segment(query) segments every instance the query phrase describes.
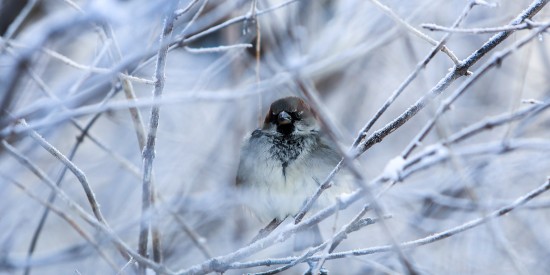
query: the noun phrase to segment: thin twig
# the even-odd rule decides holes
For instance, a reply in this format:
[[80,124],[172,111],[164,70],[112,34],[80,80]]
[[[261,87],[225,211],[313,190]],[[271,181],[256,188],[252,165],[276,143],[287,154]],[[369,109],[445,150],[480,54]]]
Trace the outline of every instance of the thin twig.
[[[89,235],[80,227],[76,221],[69,216],[63,211],[55,206],[51,203],[47,201],[43,200],[29,190],[22,184],[18,182],[13,179],[1,176],[11,182],[19,188],[27,195],[45,207],[53,212],[68,223],[74,230],[96,250],[101,258],[103,258],[108,265],[115,271],[118,271],[119,269],[116,264],[112,261],[111,257],[101,250],[99,244],[95,242],[91,236]],[[28,273],[27,270],[31,271],[30,270],[30,264],[26,269],[25,273]],[[30,260],[30,258],[27,259]]]
[[[145,144],[145,131],[143,121],[140,113],[138,109],[134,107],[128,107],[129,110],[137,137],[139,147],[140,151],[144,148]],[[114,60],[120,61],[122,58],[122,53],[114,33],[112,26],[108,24],[104,24],[97,28],[99,37],[103,40],[107,38],[113,41],[114,49],[114,53],[115,57],[111,56]],[[122,88],[128,100],[134,102],[137,100],[132,84],[127,76],[127,71],[124,73],[120,73],[119,76],[121,79]],[[75,3],[69,0],[68,3],[74,8],[81,13],[83,13],[82,9]],[[154,84],[154,81],[147,80],[149,84]],[[94,122],[90,121],[89,127],[91,127]],[[94,118],[98,119],[98,113]]]
[[4,140],[1,140],[0,143],[12,157],[14,157],[17,161],[30,170],[40,179],[46,183],[52,190],[56,192],[56,196],[62,201],[72,210],[73,210],[90,225],[99,230],[109,238],[117,247],[122,252],[126,253],[137,261],[137,262],[147,266],[159,273],[164,274],[175,274],[164,266],[156,263],[140,255],[131,249],[129,245],[122,241],[107,224],[100,222],[93,216],[84,210],[80,205],[75,202],[48,177],[47,174],[16,149]]
[[[198,9],[193,16],[187,23],[181,31],[182,35],[171,41],[165,41],[169,45],[168,50],[169,52],[176,49],[180,47],[189,45],[191,43],[185,43],[181,41],[185,35],[186,32],[191,25],[195,22],[206,7],[208,0],[204,0],[200,7]],[[155,53],[150,55],[142,62],[136,67],[133,70],[134,73],[139,71],[154,61],[155,54],[159,51],[155,51]],[[177,11],[175,13],[177,18],[180,14],[188,11],[187,7],[189,8],[192,6],[188,6],[181,11],[181,13]],[[163,45],[159,45],[160,48]],[[191,5],[195,3],[190,3]]]
[[480,34],[485,33],[492,33],[506,31],[515,31],[520,30],[531,29],[543,26],[548,24],[546,23],[536,23],[529,20],[525,20],[525,22],[520,24],[514,25],[509,25],[497,27],[475,28],[467,28],[461,29],[463,28],[450,27],[450,28],[442,26],[435,24],[421,24],[421,28],[422,27],[431,31],[438,31],[458,33]]
[[[495,47],[509,36],[512,32],[504,32],[496,35],[491,38],[479,49],[462,62],[460,66],[455,66],[451,72],[446,76],[426,95],[404,113],[385,127],[371,135],[366,141],[360,144],[357,155],[359,155],[391,133],[401,126],[442,92],[455,80],[466,73],[468,68],[481,59],[484,55]],[[283,239],[290,234],[312,222],[324,219],[342,207],[347,207],[348,203],[355,201],[364,192],[358,191],[349,196],[345,203],[338,206],[336,205],[326,208],[307,220],[302,222],[283,231],[277,236],[269,236],[235,252],[221,257],[214,258],[204,263],[179,272],[183,274],[200,274],[211,271],[222,271],[226,269],[230,263],[264,248],[275,240],[274,238]],[[513,21],[514,25],[520,23],[525,19],[531,17],[539,11],[543,6],[547,4],[548,0],[539,0],[534,2]],[[373,181],[373,184],[381,180],[379,178]]]
[[[205,274],[209,272],[223,272],[229,269],[239,269],[265,265],[266,266],[280,264],[289,264],[299,258],[297,257],[290,257],[282,259],[273,259],[244,263],[236,263],[236,261],[263,249],[276,242],[282,242],[296,232],[303,230],[323,220],[338,211],[347,207],[352,203],[359,199],[364,197],[364,191],[360,189],[342,199],[337,203],[320,211],[311,217],[296,225],[289,225],[277,235],[271,235],[267,237],[227,255],[210,259],[202,264],[191,267],[189,269],[177,271],[176,274]],[[535,150],[550,150],[550,142],[543,140],[530,140],[511,140],[507,145],[500,142],[475,146],[460,150],[456,150],[462,155],[496,154],[510,152],[515,149],[521,148]],[[409,167],[401,176],[401,181],[415,173],[435,164],[440,163],[450,158],[449,153],[441,147],[431,147],[420,157],[427,159],[417,167]],[[366,254],[385,252],[395,249],[394,245],[384,246],[382,250],[372,249],[364,250]],[[377,176],[369,185],[375,186],[384,181],[383,176]],[[404,243],[399,246],[404,249],[409,248],[409,243]],[[332,259],[341,253],[331,254],[326,259]],[[407,162],[416,163],[415,157],[410,158]],[[317,261],[320,257],[313,257],[306,260]],[[435,156],[432,154],[436,152]]]
[[277,242],[283,242],[295,233],[306,229],[329,217],[340,209],[345,208],[355,201],[364,196],[364,192],[362,190],[358,190],[340,201],[320,211],[308,218],[297,224],[289,224],[278,234],[274,235],[270,235],[229,254],[210,259],[203,263],[188,268],[184,270],[180,270],[175,273],[180,274],[205,274],[211,272],[223,272],[231,268],[232,264],[240,259],[244,258],[264,249]]
[[65,0],[63,1],[69,5],[69,6],[78,11],[82,13],[83,13],[83,11],[80,6],[73,1],[71,0]]
[[400,179],[404,179],[410,175],[444,162],[450,160],[456,156],[468,157],[491,154],[495,155],[499,154],[508,153],[519,149],[537,151],[550,151],[550,144],[547,140],[531,138],[533,139],[515,139],[507,140],[506,143],[501,141],[485,143],[462,147],[463,148],[454,149],[452,155],[447,148],[440,144],[433,146],[410,158],[403,167],[407,167],[400,173]]
[[205,241],[204,237],[201,236],[187,224],[187,222],[182,219],[177,213],[169,209],[170,212],[172,216],[187,234],[190,238],[193,243],[197,246],[206,259],[209,259],[213,257],[213,255],[209,248],[205,245]]
[[[310,103],[315,110],[317,110],[317,115],[322,127],[333,142],[338,153],[343,156],[342,161],[355,178],[358,186],[365,191],[366,197],[370,202],[369,207],[365,207],[355,218],[350,224],[349,226],[361,219],[368,209],[372,208],[378,217],[382,217],[384,212],[377,200],[377,198],[373,193],[368,185],[364,184],[364,178],[358,167],[344,150],[339,141],[336,127],[322,110],[320,100],[315,96],[318,94],[310,81],[307,82],[297,78],[296,82],[303,94],[308,98]],[[381,220],[381,224],[384,232],[394,245],[395,251],[399,259],[410,275],[416,273],[410,261],[400,248],[394,236],[385,223]],[[320,261],[315,269],[320,269],[322,264],[325,261]],[[325,188],[319,187],[318,190],[325,190]],[[333,246],[329,250],[333,249],[337,246]],[[308,201],[307,205],[312,203]],[[338,245],[339,241],[335,244]]]
[[[374,4],[381,9],[395,21],[406,29],[427,42],[434,46],[438,45],[438,42],[420,31],[415,28],[409,24],[401,18],[389,7],[384,5],[377,0],[369,0]],[[449,57],[455,65],[459,65],[459,61],[452,51],[442,44],[439,49],[447,55],[450,56]]]
[[[372,134],[364,141],[358,145],[357,155],[361,154],[377,143],[381,142],[385,137],[396,130],[421,110],[436,97],[449,87],[452,82],[465,74],[469,68],[479,61],[480,59],[508,37],[513,31],[508,31],[499,33],[492,37],[477,50],[464,60],[460,62],[460,66],[455,66],[445,77],[438,82],[436,86],[431,89],[430,92],[421,98],[398,117],[382,128]],[[536,0],[525,10],[516,17],[510,24],[513,25],[518,24],[527,18],[530,18],[540,11],[550,0]]]
[[[141,178],[140,170],[135,165],[119,154],[115,152],[88,131],[102,113],[98,113],[92,117],[88,123],[83,127],[75,118],[68,118],[73,126],[80,131],[75,147],[78,147],[79,145],[84,139],[86,137],[101,149],[115,159],[123,167],[132,173],[132,174]],[[46,84],[32,68],[26,68],[29,75],[35,82],[38,86],[47,96],[60,103],[63,103],[61,99],[56,96],[55,94]],[[116,90],[111,89],[101,102],[101,104],[105,104],[110,99],[114,96]],[[64,104],[62,106],[64,110],[69,110]],[[7,48],[8,53],[12,51]],[[72,161],[72,157],[67,157]],[[66,172],[66,167],[63,168]],[[76,149],[72,148],[71,151]],[[64,172],[60,173],[64,175]]]
[[[135,107],[129,107],[128,110],[131,116],[138,143],[138,147],[140,151],[144,149],[146,144],[145,131],[145,127],[139,110]],[[153,222],[151,225],[152,238],[153,256],[154,260],[158,263],[161,262],[162,258],[160,238],[160,232],[158,228],[158,222]],[[136,102],[137,99],[131,82],[126,79],[121,79],[122,85],[126,98],[132,102]],[[122,57],[120,49],[116,41],[112,27],[109,26],[105,32],[108,36],[112,38],[114,42],[117,55],[117,59],[121,59]],[[151,190],[151,202],[153,206],[156,195],[154,180],[152,177],[150,186]]]
[[[199,100],[220,101],[231,101],[238,99],[255,96],[259,93],[263,93],[268,92],[273,85],[278,85],[287,79],[287,75],[278,75],[268,81],[257,90],[251,88],[244,88],[242,92],[236,92],[230,89],[226,91],[207,91],[199,93],[184,93],[173,95],[168,95],[161,98],[146,98],[135,101],[120,100],[104,104],[97,104],[89,105],[73,109],[70,111],[60,112],[60,114],[51,116],[46,119],[29,122],[29,128],[19,127],[15,124],[8,125],[0,131],[0,138],[15,134],[20,134],[26,132],[31,129],[37,129],[44,126],[48,126],[74,118],[86,115],[102,113],[103,112],[117,110],[124,110],[133,107],[139,108],[142,107],[149,107],[161,105],[170,105],[188,102],[195,102]],[[58,107],[60,103],[51,102],[37,108],[39,109],[48,109]],[[15,117],[27,117],[20,112],[13,115]],[[32,112],[32,110],[23,111],[23,113]]]
[[[150,228],[150,219],[147,214],[152,209],[154,209],[154,202],[152,182],[153,160],[155,156],[155,145],[160,113],[160,106],[152,106],[146,144],[143,150],[143,177],[142,200],[142,214],[139,238],[139,252],[143,257],[147,257],[147,248],[148,236]],[[172,1],[164,20],[163,27],[159,42],[161,46],[158,52],[155,73],[155,84],[153,92],[153,98],[161,98],[165,81],[165,70],[166,58],[169,46],[165,42],[165,40],[170,40],[174,25],[175,15],[174,11],[179,1]],[[155,255],[155,261],[160,263],[162,259],[159,250]],[[139,268],[141,274],[145,274],[146,266],[140,263]],[[158,246],[156,249],[160,249]]]
[[[40,35],[29,48],[22,52],[11,67],[11,70],[1,75],[5,78],[0,79],[0,82],[4,83],[0,87],[0,111],[4,112],[8,111],[16,92],[15,88],[18,84],[24,72],[26,67],[30,67],[32,65],[33,55],[49,40],[70,28],[80,27],[85,24],[93,21],[89,16],[81,16],[79,17],[74,17],[60,23],[53,25]],[[7,123],[11,123],[3,119],[7,116],[3,113],[0,119],[0,128],[5,127]]]
[[[252,14],[247,14],[245,15],[239,16],[232,18],[198,33],[188,37],[180,37],[178,43],[181,45],[185,45],[198,39],[215,32],[229,26],[243,21],[249,19]],[[300,0],[289,0],[282,3],[265,9],[263,10],[259,10],[256,12],[256,16],[260,16],[262,15],[281,8]]]
[[[108,148],[96,138],[89,133],[90,126],[98,119],[100,114],[96,114],[85,127],[82,127],[76,120],[71,118],[71,123],[81,132],[77,139],[77,141],[69,153],[68,158],[71,162],[76,154],[76,152],[86,136],[99,147],[112,156],[131,171],[136,172],[135,167],[131,163]],[[34,252],[37,243],[44,225],[48,216],[50,209],[46,207],[43,212],[36,228],[32,236],[27,255],[29,259]],[[31,68],[26,68],[28,73],[44,93],[55,100],[60,101],[60,100],[49,88]],[[62,181],[68,170],[68,166],[64,166],[56,180],[56,185],[60,186]],[[49,196],[48,201],[51,205],[56,200],[55,192],[52,191]],[[110,98],[114,95],[114,90],[111,90],[106,96],[103,102]],[[23,274],[29,274],[31,269],[29,265],[25,270]],[[8,47],[8,52],[12,51]]]
[[245,43],[241,44],[237,44],[224,46],[224,45],[220,46],[204,48],[193,48],[186,46],[184,48],[191,53],[214,53],[228,51],[228,50],[241,49],[252,48],[253,46],[252,44],[248,43]]
[[[449,37],[448,35],[444,36],[425,58],[420,62],[417,65],[414,71],[409,75],[405,81],[400,84],[400,85],[384,103],[383,105],[367,123],[360,131],[360,133],[354,142],[352,146],[355,147],[365,138],[366,138],[368,133],[374,124],[389,107],[418,75],[422,69],[424,69],[427,65],[433,58],[438,51],[439,47],[444,44]],[[460,15],[455,21],[452,26],[457,27],[466,17],[469,12],[474,6],[475,0],[469,2]]]
[[[256,82],[257,86],[259,85],[261,76],[260,72],[261,58],[261,34],[260,23],[259,19],[257,15],[258,7],[257,9],[258,4],[258,0],[253,0],[252,3],[250,12],[249,12],[251,16],[249,20],[245,21],[244,25],[246,26],[244,31],[248,31],[248,25],[255,24],[255,32],[256,37],[255,50],[255,60],[256,64],[255,69]],[[262,94],[258,92],[258,125],[261,125],[263,113],[262,108]]]
[[[190,36],[186,37],[186,33],[182,31],[183,34],[176,37],[171,41],[168,41],[169,45],[170,45],[169,50],[170,51],[180,47],[188,45],[193,42],[210,34],[232,25],[242,22],[250,18],[251,14],[246,14],[229,19]],[[293,3],[300,1],[301,0],[289,0],[282,3],[256,12],[256,16],[260,16],[279,9]],[[135,71],[139,70],[154,60],[150,55],[140,66],[138,66]],[[195,15],[196,17],[206,4],[207,1],[205,1],[199,10]],[[197,18],[191,19],[188,25],[193,22]],[[185,26],[184,30],[188,28]]]
[[[95,217],[100,223],[106,225],[108,229],[109,227],[106,220],[101,212],[99,204],[91,187],[84,172],[78,168],[75,164],[60,152],[35,131],[30,131],[29,134],[42,147],[59,160],[72,172],[81,184]],[[123,257],[127,259],[125,251],[118,247],[119,251]],[[21,120],[20,123],[23,127],[29,127],[24,120]]]
[[[334,247],[335,247],[350,234],[363,228],[369,225],[376,224],[380,219],[376,218],[367,218],[363,219],[359,216],[363,216],[366,212],[366,206],[356,217],[341,230],[330,239],[319,245],[313,248],[311,248],[300,256],[298,256],[295,260],[288,264],[275,269],[263,272],[255,273],[255,275],[262,275],[275,274],[279,273],[299,264],[304,262],[316,253],[326,248],[329,248],[329,253],[331,253]],[[392,216],[385,216],[381,219],[388,219]]]
[[494,54],[493,58],[481,66],[472,77],[468,78],[457,90],[445,100],[442,103],[435,114],[414,139],[411,141],[402,154],[402,158],[407,158],[411,153],[424,139],[433,127],[440,116],[450,108],[450,105],[454,103],[470,86],[490,69],[500,64],[503,60],[505,58],[509,56],[518,49],[526,44],[550,27],[550,23],[542,26],[524,38],[502,51]]
[[199,0],[192,0],[192,1],[188,3],[188,4],[185,8],[174,11],[175,15],[175,20],[176,20],[182,15],[191,9]]
[[[512,203],[506,206],[496,210],[485,216],[480,218],[474,219],[459,226],[419,239],[402,243],[399,245],[405,249],[411,249],[445,239],[483,224],[490,220],[504,215],[522,206],[526,203],[550,189],[550,178],[544,184],[524,195],[518,198]],[[327,260],[338,259],[353,256],[360,256],[372,254],[392,251],[393,247],[392,245],[386,245],[362,249],[329,254],[325,257]],[[239,263],[235,263],[229,266],[232,269],[237,269],[268,265],[289,264],[296,260],[299,257],[288,257],[286,258],[265,260],[259,261]],[[312,256],[306,260],[313,261],[317,261],[321,259],[321,256]]]
[[[170,45],[169,51],[183,45],[187,45],[191,42],[202,37],[236,23],[246,20],[248,16],[239,16],[221,23],[208,29],[198,33],[189,38],[179,37],[174,38],[159,45],[160,48],[165,44]],[[138,54],[129,57],[114,68],[112,68],[111,72],[123,71],[137,62],[145,58],[148,59],[132,71],[134,73],[145,65],[152,61],[154,56],[158,53],[158,50],[152,49],[147,49]],[[64,28],[68,25],[72,26],[91,22],[89,18],[79,15],[78,21],[74,20],[60,26],[54,26],[49,33],[56,33],[56,30]],[[257,12],[258,16],[263,15],[299,1],[300,0],[290,0]],[[4,86],[8,92],[13,86],[17,84],[16,81],[18,78],[16,69],[15,73],[6,78],[10,80]],[[13,133],[11,129],[6,129],[6,121],[0,120],[0,127],[2,130],[0,136],[4,136],[3,134],[8,132]],[[8,104],[14,93],[5,93],[5,100],[0,100],[0,104]],[[245,96],[251,96],[257,94],[256,90],[242,95],[236,95],[232,94],[229,98],[239,98]],[[30,53],[34,53],[35,48],[40,49],[44,44],[41,40],[40,43],[35,43],[40,46],[34,47],[27,56],[30,57]],[[212,96],[206,96],[209,98],[219,98],[219,93],[212,93]],[[17,63],[22,66],[25,64],[25,58],[20,58],[21,61]],[[151,106],[158,103],[151,103],[143,105],[137,105],[134,107],[143,106]],[[22,114],[15,114],[16,117],[26,117]],[[197,97],[201,97],[204,95],[192,95],[193,99]],[[260,91],[265,92],[266,90],[262,88]],[[125,109],[129,107],[121,107],[121,109]],[[278,82],[282,79],[277,79],[276,82]],[[31,128],[35,124],[31,123]],[[163,101],[168,103],[172,101]],[[74,116],[72,113],[68,116]],[[50,34],[45,34],[46,37]],[[103,108],[103,111],[108,110]],[[36,107],[34,105],[31,109]],[[30,111],[28,110],[22,113]]]
[[471,125],[452,135],[445,140],[442,144],[446,146],[449,145],[458,143],[476,134],[502,125],[509,124],[510,122],[526,118],[531,117],[549,108],[550,108],[550,101],[536,105],[528,106],[530,107],[508,114],[500,115],[495,117],[491,117]]
[[[333,122],[329,119],[327,115],[320,111],[326,109],[321,107],[320,101],[315,94],[318,94],[313,85],[310,81],[306,82],[301,79],[296,79],[295,82],[299,89],[304,95],[317,113],[318,119],[322,127],[334,144],[334,147],[342,157],[342,159],[334,170],[338,169],[341,163],[346,166],[353,175],[361,187],[368,188],[362,184],[363,180],[363,177],[358,168],[350,157],[339,143],[339,136],[341,136],[338,132]],[[332,185],[332,180],[326,180],[318,187],[318,191],[313,194],[312,198],[307,200],[305,204],[295,217],[295,224],[299,223],[312,206],[323,190],[329,189]]]
[[[114,72],[108,68],[103,68],[87,65],[81,64],[66,56],[62,54],[47,48],[40,48],[41,51],[54,59],[74,68],[94,73],[103,74],[109,74]],[[134,76],[123,73],[118,73],[118,77],[138,83],[150,85],[154,85],[154,81],[147,79]],[[20,43],[13,41],[4,40],[8,45],[20,48],[27,48],[26,46]]]
[[[475,135],[502,125],[506,125],[514,121],[532,117],[550,108],[550,101],[546,103],[529,107],[514,113],[501,115],[481,121],[463,129],[437,144],[426,147],[423,151],[411,156],[403,163],[396,179],[393,179],[393,184],[397,181],[401,181],[409,175],[428,168],[438,163],[451,159],[455,155],[468,156],[492,153],[497,154],[511,151],[515,149],[521,148],[529,150],[549,150],[550,143],[542,140],[533,139],[527,140],[508,140],[472,146],[456,150],[451,154],[448,147]],[[387,191],[391,185],[379,194],[380,195]]]
[[38,2],[38,0],[31,0],[26,3],[25,7],[21,10],[17,16],[11,23],[5,32],[3,37],[2,40],[4,40],[0,44],[0,52],[3,52],[7,44],[6,41],[9,41],[18,30],[24,21],[33,9]]
[[[439,50],[439,48],[448,38],[448,36],[444,36],[426,57],[424,60],[419,63],[415,69],[399,87],[392,94],[383,105],[360,131],[358,136],[353,143],[349,153],[350,155],[353,151],[367,135],[373,125],[405,89],[416,77],[419,73],[432,59]],[[324,190],[330,188],[332,184],[332,179],[336,173],[338,173],[344,162],[340,161],[323,182],[312,196],[305,204],[296,216],[295,221],[297,224],[305,215]],[[453,26],[458,26],[467,15],[473,6],[473,1],[471,1],[465,8],[461,14],[454,23]]]
[[[54,147],[35,131],[30,131],[30,136],[42,147],[64,164],[75,176],[81,184],[90,205],[94,214],[98,221],[106,224],[106,220],[101,212],[99,204],[91,187],[84,172],[80,169],[71,161]],[[27,127],[26,121],[22,120],[21,123],[22,126]]]

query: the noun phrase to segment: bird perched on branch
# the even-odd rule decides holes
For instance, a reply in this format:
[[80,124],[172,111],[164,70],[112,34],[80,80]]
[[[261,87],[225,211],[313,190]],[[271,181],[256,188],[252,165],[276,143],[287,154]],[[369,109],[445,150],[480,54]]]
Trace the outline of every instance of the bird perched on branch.
[[[245,205],[263,222],[271,221],[278,225],[287,217],[296,215],[308,199],[312,196],[341,158],[330,143],[320,132],[320,126],[313,111],[305,101],[297,97],[286,97],[272,103],[262,127],[254,131],[245,141],[242,147],[236,183],[239,190],[244,197]],[[333,203],[337,195],[347,191],[347,186],[335,184],[332,188],[326,189],[314,205],[315,210]],[[296,237],[295,249],[301,249],[321,242],[319,229],[315,226],[310,234]]]

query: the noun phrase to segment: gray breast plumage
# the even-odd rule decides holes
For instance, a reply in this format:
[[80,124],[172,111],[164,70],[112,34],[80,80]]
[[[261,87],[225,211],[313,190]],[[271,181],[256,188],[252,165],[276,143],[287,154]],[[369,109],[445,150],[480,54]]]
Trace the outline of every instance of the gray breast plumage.
[[310,151],[318,141],[317,139],[317,135],[303,136],[295,136],[271,135],[262,133],[259,129],[252,134],[252,138],[262,138],[263,135],[270,145],[271,144],[269,151],[274,160],[278,160],[281,164],[283,176],[286,176],[286,169],[291,164],[301,155]]
[[[237,185],[241,188],[244,201],[260,219],[268,221],[274,218],[282,219],[287,216],[296,214],[306,199],[314,193],[320,183],[328,174],[340,159],[337,153],[324,142],[316,132],[309,135],[301,135],[285,136],[256,129],[243,145],[237,179]],[[333,190],[328,190],[319,201],[322,206],[334,200]]]

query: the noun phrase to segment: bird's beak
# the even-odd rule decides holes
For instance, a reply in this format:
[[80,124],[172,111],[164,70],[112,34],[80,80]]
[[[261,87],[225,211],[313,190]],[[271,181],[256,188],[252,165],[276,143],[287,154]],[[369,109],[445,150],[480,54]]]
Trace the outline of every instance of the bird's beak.
[[283,111],[279,113],[277,122],[279,126],[280,125],[286,125],[291,123],[292,122],[292,118],[287,112]]

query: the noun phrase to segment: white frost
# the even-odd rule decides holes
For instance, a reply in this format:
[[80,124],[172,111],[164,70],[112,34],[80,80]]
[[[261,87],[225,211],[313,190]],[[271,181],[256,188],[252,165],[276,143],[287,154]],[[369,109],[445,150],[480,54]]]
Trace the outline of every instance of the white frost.
[[403,157],[399,156],[397,156],[389,161],[385,167],[383,173],[383,178],[389,179],[391,180],[398,181],[401,171],[402,171],[406,161]]

